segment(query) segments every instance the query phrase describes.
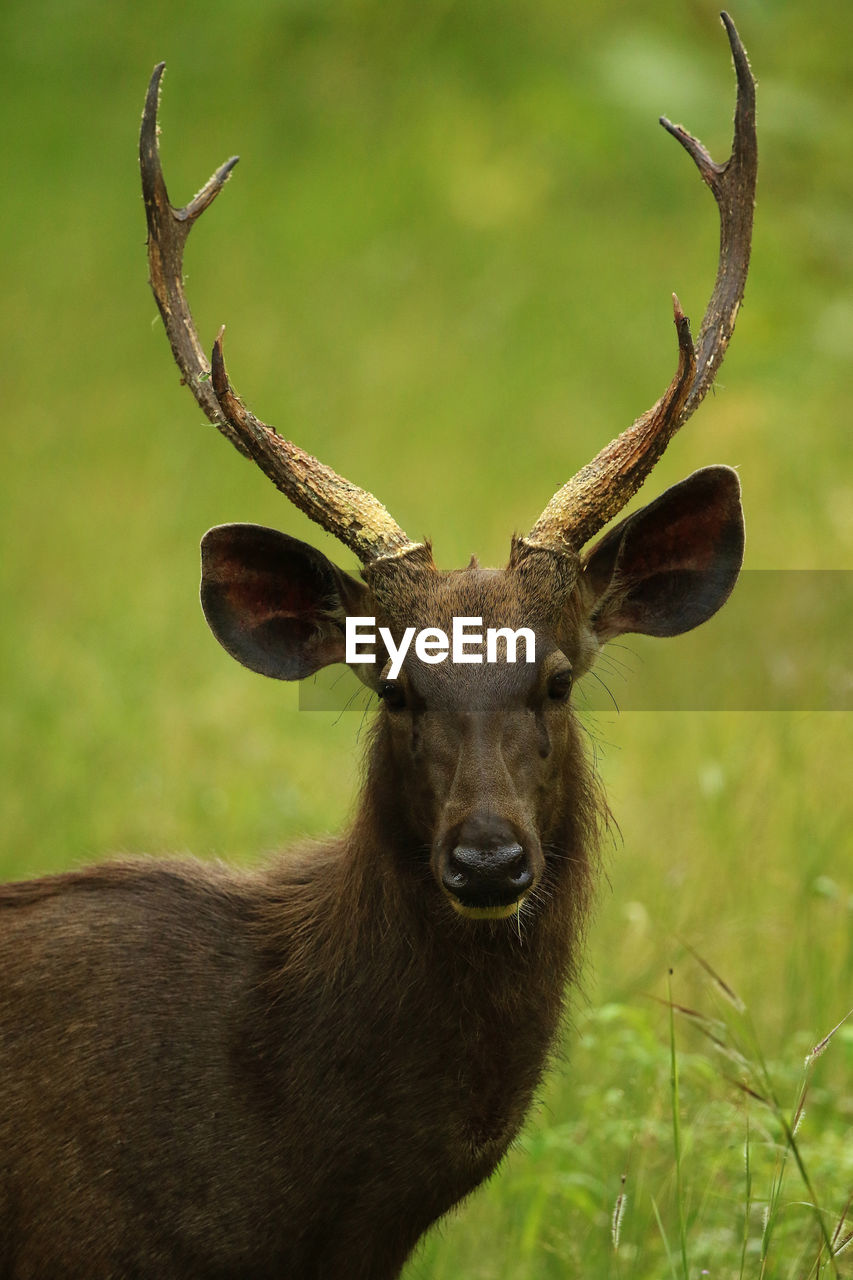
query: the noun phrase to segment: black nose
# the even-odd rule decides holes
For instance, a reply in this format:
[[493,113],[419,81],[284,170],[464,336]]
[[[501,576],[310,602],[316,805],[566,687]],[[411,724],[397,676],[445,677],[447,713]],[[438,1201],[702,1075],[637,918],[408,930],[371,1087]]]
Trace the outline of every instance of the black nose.
[[465,907],[477,909],[500,908],[514,904],[533,884],[533,876],[526,854],[519,844],[514,843],[486,849],[467,845],[458,845],[449,852],[442,874],[443,887]]

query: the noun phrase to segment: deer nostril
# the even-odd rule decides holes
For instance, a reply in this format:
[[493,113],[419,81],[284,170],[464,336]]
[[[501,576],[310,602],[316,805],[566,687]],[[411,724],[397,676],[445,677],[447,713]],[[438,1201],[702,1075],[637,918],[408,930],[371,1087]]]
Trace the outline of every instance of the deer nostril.
[[507,865],[507,882],[516,889],[519,896],[530,888],[533,882],[533,874],[522,850],[512,866]]
[[508,874],[516,871],[524,865],[526,861],[524,852],[521,846],[517,844],[512,845],[496,850],[494,856],[498,858],[502,866]]

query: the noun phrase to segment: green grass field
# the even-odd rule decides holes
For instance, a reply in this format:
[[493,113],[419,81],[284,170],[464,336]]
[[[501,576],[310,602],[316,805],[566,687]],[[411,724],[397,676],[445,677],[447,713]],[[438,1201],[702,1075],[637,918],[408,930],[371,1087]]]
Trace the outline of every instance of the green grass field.
[[[232,183],[195,233],[187,257],[190,297],[205,341],[227,320],[230,374],[255,411],[382,499],[412,536],[432,533],[439,564],[504,561],[511,531],[528,528],[554,489],[661,393],[674,367],[671,290],[698,323],[714,275],[717,237],[713,204],[686,158],[655,122],[661,112],[688,125],[720,159],[727,155],[735,89],[724,32],[706,0],[567,5],[553,0],[429,0],[392,6],[375,0],[146,4],[7,0],[0,15],[3,163],[1,571],[0,874],[25,877],[125,852],[185,851],[249,862],[301,835],[337,828],[355,792],[360,715],[299,712],[296,690],[266,682],[231,663],[208,634],[197,603],[198,541],[207,526],[232,519],[272,524],[347,560],[215,434],[178,382],[147,284],[135,135],[151,66],[166,58],[162,149],[173,200],[182,204],[228,154],[243,156]],[[805,698],[799,710],[584,713],[613,812],[583,992],[522,1144],[490,1183],[426,1240],[406,1280],[521,1280],[573,1276],[640,1280],[853,1275],[853,1248],[829,1260],[853,1225],[840,1226],[853,1189],[853,1023],[842,1026],[809,1069],[804,1111],[792,1142],[806,1056],[853,1006],[853,820],[850,715]],[[731,0],[758,79],[761,160],[753,266],[745,305],[719,385],[647,483],[648,496],[711,461],[738,465],[744,490],[749,569],[849,570],[853,565],[853,8],[831,0]],[[793,610],[801,642],[834,688],[851,693],[850,615],[816,628],[808,611]],[[702,661],[736,684],[752,638],[714,642],[711,622]],[[674,669],[690,659],[689,639],[661,642]],[[758,611],[752,627],[772,661],[775,637]],[[624,1190],[618,1250],[612,1216]]]

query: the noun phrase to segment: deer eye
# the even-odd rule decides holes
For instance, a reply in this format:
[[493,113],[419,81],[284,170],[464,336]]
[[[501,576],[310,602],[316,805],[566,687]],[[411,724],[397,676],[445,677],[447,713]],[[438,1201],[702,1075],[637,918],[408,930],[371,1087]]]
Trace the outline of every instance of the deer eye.
[[388,708],[393,711],[403,709],[406,705],[406,697],[404,689],[399,682],[390,680],[383,680],[380,684],[378,695]]
[[556,672],[549,678],[547,688],[548,698],[554,702],[563,702],[568,698],[573,682],[573,675],[571,669],[565,668]]

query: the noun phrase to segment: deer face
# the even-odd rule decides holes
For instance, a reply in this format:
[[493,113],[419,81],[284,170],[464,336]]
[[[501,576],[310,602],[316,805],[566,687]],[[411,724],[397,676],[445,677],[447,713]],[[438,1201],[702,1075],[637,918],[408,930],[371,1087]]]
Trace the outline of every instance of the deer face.
[[[539,885],[546,869],[543,849],[548,844],[573,730],[570,702],[573,673],[581,658],[575,636],[568,629],[561,645],[541,582],[511,570],[484,570],[474,566],[454,573],[417,572],[393,584],[385,615],[395,642],[404,624],[432,634],[453,635],[455,619],[466,619],[470,635],[496,637],[489,647],[469,641],[455,662],[452,650],[439,662],[424,662],[410,652],[393,680],[390,660],[378,668],[383,729],[392,745],[400,796],[423,847],[429,851],[432,876],[454,910],[470,918],[497,918],[514,914],[523,900]],[[525,639],[516,646],[508,637],[524,628]],[[553,564],[559,578],[563,565]]]
[[[579,759],[571,701],[572,684],[589,670],[602,643],[628,631],[667,636],[689,630],[711,616],[727,598],[736,580],[743,553],[743,524],[737,475],[725,467],[702,469],[614,527],[584,557],[516,544],[507,569],[439,572],[428,558],[389,558],[365,570],[366,583],[358,583],[309,546],[274,531],[246,525],[220,526],[203,540],[202,604],[213,632],[230,653],[253,670],[282,679],[298,679],[345,658],[345,617],[373,617],[388,639],[353,669],[380,697],[381,730],[389,743],[402,819],[419,846],[428,849],[433,878],[455,911],[472,919],[511,916],[542,882],[555,823],[564,812]],[[465,645],[458,655],[424,661],[410,644],[400,663],[406,632],[452,635],[457,619],[468,619],[469,634],[496,633],[493,646]],[[528,638],[514,647],[507,636],[524,628]]]

